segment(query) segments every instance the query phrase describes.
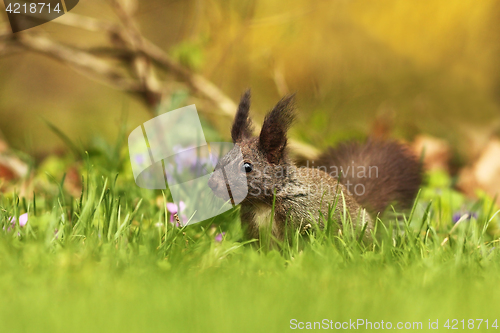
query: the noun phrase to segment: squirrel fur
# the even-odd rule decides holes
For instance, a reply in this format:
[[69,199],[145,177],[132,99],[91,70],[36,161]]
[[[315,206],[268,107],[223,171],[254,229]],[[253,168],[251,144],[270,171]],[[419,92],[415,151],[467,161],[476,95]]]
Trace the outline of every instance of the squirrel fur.
[[[241,204],[240,217],[249,238],[259,238],[259,229],[266,226],[272,221],[272,235],[278,239],[284,238],[288,226],[299,230],[312,223],[318,223],[321,229],[333,209],[333,219],[337,222],[338,228],[343,229],[342,218],[347,212],[354,226],[364,228],[366,237],[370,238],[376,216],[393,203],[405,208],[411,205],[421,184],[421,166],[417,158],[402,144],[392,141],[369,141],[364,144],[354,143],[345,143],[336,148],[330,148],[313,163],[313,168],[297,165],[289,156],[287,149],[287,132],[295,118],[294,94],[282,98],[266,116],[259,137],[252,136],[252,122],[249,115],[250,103],[250,90],[242,95],[230,134],[236,146],[219,160],[215,170],[224,168],[234,162],[236,154],[240,152],[243,159],[237,167],[244,170],[246,175],[230,188],[221,173],[213,173],[208,183],[215,195],[222,197],[224,190],[233,191],[244,190],[248,192]],[[274,216],[271,216],[274,201]]]

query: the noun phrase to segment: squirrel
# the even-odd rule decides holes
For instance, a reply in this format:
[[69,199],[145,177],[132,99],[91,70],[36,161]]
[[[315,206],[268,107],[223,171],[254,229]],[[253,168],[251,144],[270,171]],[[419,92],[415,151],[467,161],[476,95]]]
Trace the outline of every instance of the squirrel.
[[374,219],[392,203],[396,203],[404,209],[411,205],[420,187],[422,179],[422,169],[419,161],[406,146],[398,142],[369,140],[363,144],[351,142],[344,143],[335,148],[328,148],[316,161],[311,161],[312,167],[306,167],[296,164],[289,156],[287,149],[287,133],[295,118],[294,95],[288,95],[282,98],[266,116],[258,138],[252,135],[252,122],[249,116],[250,102],[250,90],[242,95],[231,130],[231,136],[235,147],[218,161],[215,171],[234,163],[235,156],[241,152],[242,159],[236,167],[246,176],[230,188],[221,173],[214,172],[208,181],[208,185],[216,196],[223,197],[223,193],[234,191],[239,187],[249,192],[241,202],[240,216],[248,238],[259,239],[259,229],[271,225],[272,235],[279,240],[283,239],[289,225],[295,230],[303,231],[311,227],[311,223],[317,223],[320,228],[324,228],[325,221],[332,212],[339,229],[343,228],[342,217],[348,214],[354,226],[362,228],[365,238],[370,239],[374,224]]

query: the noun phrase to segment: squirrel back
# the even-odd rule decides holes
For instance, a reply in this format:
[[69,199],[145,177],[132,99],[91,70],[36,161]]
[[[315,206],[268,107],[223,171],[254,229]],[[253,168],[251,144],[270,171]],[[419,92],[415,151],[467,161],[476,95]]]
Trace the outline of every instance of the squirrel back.
[[321,167],[326,168],[331,176],[338,177],[340,183],[342,183],[355,198],[357,202],[373,214],[383,212],[389,205],[393,204],[397,207],[403,209],[411,207],[422,182],[422,169],[421,164],[414,154],[404,145],[395,141],[387,141],[369,140],[365,143],[349,142],[342,143],[334,148],[328,148],[314,163],[314,167]]

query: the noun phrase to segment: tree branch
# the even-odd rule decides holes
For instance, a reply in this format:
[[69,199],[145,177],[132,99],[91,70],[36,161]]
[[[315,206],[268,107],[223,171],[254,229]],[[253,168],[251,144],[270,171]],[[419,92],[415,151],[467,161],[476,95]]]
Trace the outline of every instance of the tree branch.
[[[0,34],[0,55],[9,54],[19,47],[46,55],[62,62],[84,75],[115,88],[140,95],[149,107],[155,106],[161,100],[164,90],[156,77],[152,63],[158,67],[175,76],[177,80],[185,84],[195,93],[214,104],[224,115],[233,118],[237,108],[236,103],[224,93],[214,84],[201,75],[192,72],[172,59],[169,55],[156,45],[141,35],[133,17],[133,12],[124,7],[120,0],[113,0],[112,5],[123,26],[113,23],[72,13],[67,13],[52,22],[100,33],[107,33],[111,46],[82,50],[58,43],[40,35],[36,35],[28,31],[14,34],[5,31]],[[289,142],[292,152],[306,159],[315,159],[318,155],[318,150],[309,145],[290,138]],[[125,64],[134,77],[130,77],[125,71],[116,69],[110,62],[100,58],[109,57]],[[260,126],[255,126],[256,133],[260,130]]]

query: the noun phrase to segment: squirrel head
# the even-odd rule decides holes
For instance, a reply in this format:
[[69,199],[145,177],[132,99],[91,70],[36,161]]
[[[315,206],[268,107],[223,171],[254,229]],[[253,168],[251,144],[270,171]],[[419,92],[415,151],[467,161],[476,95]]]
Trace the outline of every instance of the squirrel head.
[[[249,116],[250,102],[250,91],[248,90],[242,95],[231,131],[232,140],[235,145],[232,150],[222,157],[216,166],[215,171],[225,168],[226,177],[237,181],[230,181],[230,189],[221,172],[214,172],[210,178],[208,184],[216,196],[223,197],[226,189],[235,198],[235,192],[247,193],[246,200],[262,200],[272,198],[275,189],[278,190],[287,184],[290,171],[289,167],[293,165],[287,154],[287,132],[295,117],[294,95],[288,95],[282,98],[266,116],[260,133],[257,138],[252,135],[252,122]],[[242,159],[237,158],[241,152]]]

